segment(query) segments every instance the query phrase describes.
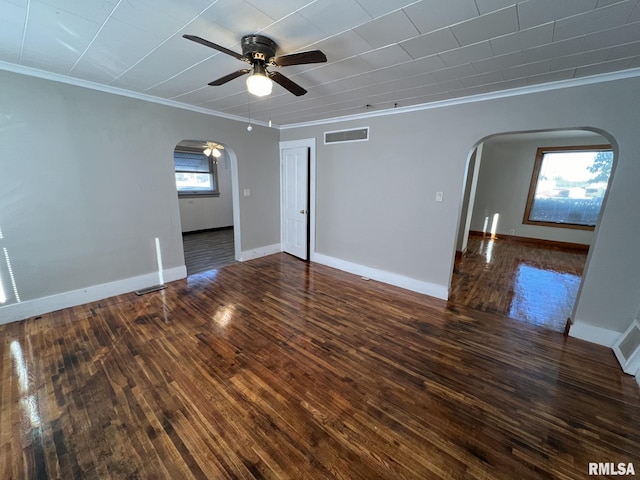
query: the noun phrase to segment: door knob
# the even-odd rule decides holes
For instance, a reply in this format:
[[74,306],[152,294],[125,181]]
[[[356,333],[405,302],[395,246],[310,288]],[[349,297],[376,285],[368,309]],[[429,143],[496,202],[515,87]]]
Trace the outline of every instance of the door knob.
[[300,213],[303,214],[305,213],[305,210],[300,210]]

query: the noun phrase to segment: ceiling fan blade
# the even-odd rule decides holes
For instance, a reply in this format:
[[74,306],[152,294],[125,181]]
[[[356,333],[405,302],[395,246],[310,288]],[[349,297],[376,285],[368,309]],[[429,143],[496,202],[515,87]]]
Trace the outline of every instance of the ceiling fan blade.
[[234,57],[240,60],[247,60],[244,56],[238,53],[219,45],[197,36],[184,34],[183,37],[184,38],[214,49]]
[[302,96],[308,92],[303,88],[285,76],[277,72],[269,72],[268,75],[271,79],[293,94],[297,96]]
[[309,51],[274,57],[271,59],[275,65],[282,67],[287,66],[303,64],[322,63],[327,61],[326,55],[321,50],[312,50],[314,51]]
[[242,69],[231,73],[211,82],[207,85],[214,86],[219,86],[224,84],[234,79],[251,72],[251,69]]

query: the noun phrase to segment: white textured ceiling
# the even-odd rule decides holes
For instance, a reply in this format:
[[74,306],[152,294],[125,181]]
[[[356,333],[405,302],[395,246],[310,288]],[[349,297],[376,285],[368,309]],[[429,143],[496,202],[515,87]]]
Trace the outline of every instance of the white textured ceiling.
[[250,106],[243,76],[217,88],[206,85],[210,81],[247,65],[231,57],[182,38],[183,34],[196,35],[239,52],[241,36],[256,32],[272,38],[280,46],[279,55],[320,48],[328,57],[328,63],[285,67],[277,69],[309,91],[305,96],[295,97],[276,84],[270,99],[251,98],[251,118],[285,125],[481,94],[640,67],[640,0],[529,0],[516,3],[508,0],[216,0],[0,0],[0,60],[6,70],[18,65],[247,118]]

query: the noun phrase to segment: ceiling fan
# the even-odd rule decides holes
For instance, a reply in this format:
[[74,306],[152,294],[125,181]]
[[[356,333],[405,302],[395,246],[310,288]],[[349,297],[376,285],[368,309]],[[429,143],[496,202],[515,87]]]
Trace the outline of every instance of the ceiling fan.
[[277,47],[276,43],[267,37],[256,34],[243,36],[241,40],[242,54],[236,52],[197,36],[191,35],[183,35],[184,38],[214,49],[240,60],[251,64],[251,68],[238,70],[211,82],[207,85],[219,86],[243,75],[251,73],[247,80],[247,87],[250,93],[259,96],[265,96],[270,94],[272,89],[272,81],[277,83],[296,96],[304,95],[307,91],[299,85],[277,71],[268,71],[266,68],[326,62],[327,58],[321,50],[315,50],[279,56],[276,55]]

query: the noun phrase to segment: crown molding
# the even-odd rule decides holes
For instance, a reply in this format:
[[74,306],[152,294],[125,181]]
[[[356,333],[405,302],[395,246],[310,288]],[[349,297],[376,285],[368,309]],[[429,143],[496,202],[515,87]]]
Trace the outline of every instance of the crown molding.
[[280,125],[278,129],[283,130],[293,129],[365,119],[375,117],[399,114],[466,104],[529,94],[582,86],[632,78],[640,77],[640,67],[622,71],[601,74],[575,79],[563,80],[530,86],[518,87],[512,89],[457,98],[428,103],[364,113],[305,122]]
[[[187,104],[146,94],[135,92],[124,89],[64,75],[2,61],[0,61],[0,70],[11,72],[79,87],[131,98],[190,111],[207,115],[245,123],[250,121],[248,118],[227,114],[217,111]],[[251,119],[251,124],[268,127],[268,123]],[[278,126],[271,127],[278,129]]]
[[[279,130],[286,130],[358,120],[453,106],[543,92],[633,78],[640,77],[640,67],[627,70],[553,82],[470,96],[378,111],[282,125],[274,125],[270,127]],[[68,76],[8,62],[0,61],[0,70],[6,71],[43,79],[140,100],[239,122],[249,122],[248,118],[225,113],[158,97]],[[269,127],[268,122],[251,120],[251,124]]]

